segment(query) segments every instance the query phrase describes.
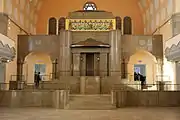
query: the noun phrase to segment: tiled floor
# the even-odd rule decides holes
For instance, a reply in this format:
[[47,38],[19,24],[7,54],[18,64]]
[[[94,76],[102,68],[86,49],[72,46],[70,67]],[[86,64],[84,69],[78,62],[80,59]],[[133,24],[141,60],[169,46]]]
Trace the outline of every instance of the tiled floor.
[[27,108],[20,109],[16,109],[0,108],[0,120],[180,120],[180,108],[124,108],[116,110],[63,110],[47,109]]

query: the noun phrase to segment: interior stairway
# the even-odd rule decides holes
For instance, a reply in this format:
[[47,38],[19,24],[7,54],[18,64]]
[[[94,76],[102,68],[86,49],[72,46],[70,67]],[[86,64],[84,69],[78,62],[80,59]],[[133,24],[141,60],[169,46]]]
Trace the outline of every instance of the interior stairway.
[[68,107],[65,109],[76,110],[111,110],[117,108],[111,104],[111,96],[109,95],[70,95],[70,99]]

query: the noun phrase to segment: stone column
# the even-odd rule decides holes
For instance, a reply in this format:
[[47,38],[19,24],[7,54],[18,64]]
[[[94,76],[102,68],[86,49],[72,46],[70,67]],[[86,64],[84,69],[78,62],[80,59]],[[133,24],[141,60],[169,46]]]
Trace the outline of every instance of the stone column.
[[121,73],[121,78],[126,79],[124,78],[128,78],[128,69],[129,57],[124,57],[122,60],[121,72],[122,74]]
[[[23,68],[24,60],[22,59],[18,59],[17,64],[17,73],[16,80],[17,82],[16,83],[17,89],[20,89],[18,90],[23,89],[23,84],[24,86],[23,80],[24,82],[23,73]],[[11,86],[12,82],[10,80],[10,89],[12,85]]]
[[113,76],[121,76],[121,50],[120,52],[121,46],[121,34],[120,30],[114,30],[116,31],[111,31],[109,37],[110,35],[110,46],[111,44],[110,53],[110,75]]
[[107,64],[108,60],[107,61],[108,58],[107,53],[100,53],[100,76],[107,76],[108,75],[107,71],[108,73],[108,62]]
[[72,36],[70,31],[61,30],[60,33],[60,54],[58,64],[59,62],[59,70],[60,76],[70,76],[71,74],[71,50],[70,46],[71,44]]
[[164,77],[163,72],[163,60],[159,58],[157,58],[157,64],[158,74],[157,78],[158,76],[157,80],[156,84],[157,84],[159,92],[160,91],[164,91],[164,85],[165,85],[163,81]]
[[175,80],[175,84],[177,85],[174,86],[175,90],[178,90],[179,92],[180,88],[180,73],[179,75],[180,71],[180,65],[179,61],[175,63],[175,77],[176,75]]
[[80,76],[86,76],[86,54],[80,54]]
[[58,78],[57,75],[57,63],[58,65],[57,60],[56,58],[52,63],[52,80],[54,80]]
[[17,79],[16,77],[17,81],[23,81],[23,68],[24,60],[20,59],[18,59],[17,62]]
[[163,73],[163,60],[159,58],[157,58],[157,70],[158,74],[157,78],[158,76],[157,80],[159,81],[163,81],[163,76],[164,78]]
[[73,53],[73,76],[80,76],[80,61],[83,59],[81,58],[80,57],[80,53]]
[[100,76],[100,54],[94,54],[94,76]]

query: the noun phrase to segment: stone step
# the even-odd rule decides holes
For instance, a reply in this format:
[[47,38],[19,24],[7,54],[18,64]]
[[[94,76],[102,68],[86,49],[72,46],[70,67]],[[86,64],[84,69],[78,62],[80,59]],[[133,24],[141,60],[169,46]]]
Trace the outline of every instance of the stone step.
[[115,109],[115,106],[111,105],[111,96],[109,95],[70,95],[70,102],[67,108],[67,109],[71,109],[76,110],[74,109],[81,110],[108,110]]

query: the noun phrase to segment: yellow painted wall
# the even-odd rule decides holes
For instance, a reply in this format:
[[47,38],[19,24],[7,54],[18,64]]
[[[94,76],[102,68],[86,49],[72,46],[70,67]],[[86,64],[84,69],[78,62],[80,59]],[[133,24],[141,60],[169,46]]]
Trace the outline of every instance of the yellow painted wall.
[[[46,66],[46,75],[50,75],[52,72],[52,63],[50,58],[51,57],[46,54],[40,53],[31,53],[26,57],[25,62],[25,64],[23,66],[23,74],[25,77],[25,81],[26,79],[27,83],[34,83],[34,71],[35,73],[34,69],[34,65],[37,64],[45,64]],[[46,80],[50,80],[48,78],[48,76]]]
[[[157,66],[156,61],[154,57],[155,56],[149,55],[151,54],[143,51],[140,51],[131,56],[128,64],[128,74],[129,72],[128,78],[129,80],[133,80],[134,78],[134,64],[146,64],[146,83],[149,84],[153,84],[153,79],[154,81],[156,80]],[[142,62],[139,62],[140,61]]]

